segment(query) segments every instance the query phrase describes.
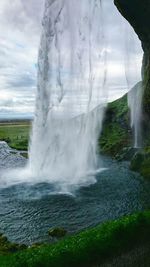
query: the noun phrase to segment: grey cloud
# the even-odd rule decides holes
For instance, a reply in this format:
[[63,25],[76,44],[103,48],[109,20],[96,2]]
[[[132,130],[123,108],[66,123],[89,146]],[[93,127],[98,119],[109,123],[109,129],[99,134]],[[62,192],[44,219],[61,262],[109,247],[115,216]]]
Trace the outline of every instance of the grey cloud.
[[21,88],[24,87],[22,88],[27,87],[32,87],[36,85],[36,81],[35,77],[33,77],[28,74],[22,74],[24,75],[19,75],[17,78],[17,74],[14,79],[10,80],[12,79],[9,80],[7,84],[8,84],[8,86],[16,88],[17,87]]
[[[0,18],[0,40],[5,41],[0,47],[0,89],[5,89],[17,95],[16,99],[19,105],[26,107],[33,104],[33,102],[36,84],[36,68],[32,66],[36,63],[36,56],[32,54],[38,50],[41,27],[41,21],[43,10],[44,0],[4,0],[3,7]],[[116,8],[114,7],[113,0],[103,0],[103,16],[101,25],[97,25],[101,27],[104,34],[106,45],[111,49],[111,53],[109,55],[109,62],[120,64],[124,64],[124,56],[123,52],[125,52],[126,48],[124,36],[125,29],[124,24],[129,25],[121,16]],[[133,32],[126,41],[135,45],[131,45],[127,55],[129,58],[138,57],[140,58],[142,54],[140,43]],[[125,81],[117,72],[115,77],[111,79],[111,83],[117,87],[119,83],[121,86],[126,86]],[[7,107],[12,106],[12,102],[0,102],[0,106],[7,105]],[[24,99],[30,99],[31,98],[33,100],[28,102]],[[0,7],[1,9],[1,2]]]
[[6,0],[6,4],[3,10],[3,11],[2,15],[5,23],[12,27],[21,31],[28,31],[29,34],[35,34],[39,33],[39,31],[41,23],[41,19],[43,10],[43,6],[44,0],[32,0],[28,1],[22,0],[13,0],[13,2],[10,0]]

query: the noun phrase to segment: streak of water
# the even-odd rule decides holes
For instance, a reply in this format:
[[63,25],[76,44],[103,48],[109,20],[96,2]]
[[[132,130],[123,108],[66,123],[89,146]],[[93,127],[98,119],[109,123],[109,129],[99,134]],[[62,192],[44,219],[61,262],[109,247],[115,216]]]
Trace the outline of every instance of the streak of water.
[[[43,21],[43,29],[39,53],[38,70],[38,83],[36,113],[36,117],[34,122],[32,139],[30,151],[30,168],[35,175],[40,175],[47,176],[52,183],[58,181],[69,184],[83,183],[90,178],[86,176],[86,173],[96,170],[97,166],[97,160],[96,153],[98,136],[101,130],[104,110],[107,100],[106,80],[107,72],[105,67],[106,61],[106,51],[103,37],[101,4],[99,0],[82,0],[77,3],[76,0],[62,0],[56,1],[47,0],[45,6],[45,11]],[[76,115],[83,113],[80,117]]]
[[138,72],[139,60],[137,50],[137,43],[136,41],[137,37],[133,32],[129,26],[130,25],[125,25],[125,72],[127,84],[128,88],[130,89],[128,93],[128,104],[130,111],[130,122],[131,128],[133,132],[133,146],[136,148],[143,146],[142,145],[141,122],[142,116],[142,99],[143,97],[142,82],[139,82],[139,76]]
[[[36,100],[35,118],[33,126],[29,151],[29,162],[26,168],[5,172],[1,178],[2,183],[9,185],[26,182],[29,183],[48,182],[59,187],[59,192],[71,192],[73,187],[78,189],[78,186],[87,185],[96,181],[94,175],[99,169],[103,170],[103,164],[100,160],[97,164],[97,141],[102,128],[105,108],[110,97],[115,100],[117,95],[121,95],[129,90],[139,79],[139,74],[135,78],[133,65],[128,64],[130,59],[135,62],[135,53],[131,41],[130,46],[127,37],[126,47],[126,51],[124,51],[125,38],[123,32],[119,36],[117,31],[121,32],[120,25],[124,24],[127,25],[111,1],[107,0],[103,1],[97,0],[46,0],[45,7],[41,40],[39,51],[38,66],[38,76]],[[137,90],[132,91],[128,97],[131,108],[132,125],[135,131],[135,147],[139,141],[139,127],[140,117],[141,95],[138,95]],[[138,41],[138,53],[139,59],[141,59],[141,52]],[[138,73],[140,66],[140,60],[138,65]],[[124,76],[124,68],[126,72]]]

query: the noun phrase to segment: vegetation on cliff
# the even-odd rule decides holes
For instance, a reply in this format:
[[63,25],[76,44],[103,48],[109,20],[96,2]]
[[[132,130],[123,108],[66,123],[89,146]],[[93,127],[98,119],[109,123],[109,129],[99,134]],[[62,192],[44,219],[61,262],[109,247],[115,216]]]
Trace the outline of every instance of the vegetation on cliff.
[[132,159],[131,162],[130,169],[137,172],[137,171],[145,178],[150,179],[150,153],[149,149],[147,150],[142,150],[136,153]]
[[146,178],[150,178],[150,140],[149,133],[150,131],[149,126],[149,122],[142,132],[143,148],[139,148],[135,149],[133,147],[133,137],[132,130],[130,126],[130,113],[128,108],[127,99],[127,95],[124,95],[123,97],[109,104],[108,106],[103,124],[103,128],[102,133],[99,139],[99,146],[100,152],[106,155],[109,155],[114,158],[120,160],[126,160],[131,161],[130,168],[134,171],[139,172],[142,176]]
[[100,137],[99,142],[100,152],[111,156],[114,157],[120,152],[122,151],[123,147],[128,147],[131,143],[131,130],[129,124],[129,112],[127,102],[127,95],[124,95],[123,97],[109,104],[107,108],[105,118],[104,120],[102,133]]

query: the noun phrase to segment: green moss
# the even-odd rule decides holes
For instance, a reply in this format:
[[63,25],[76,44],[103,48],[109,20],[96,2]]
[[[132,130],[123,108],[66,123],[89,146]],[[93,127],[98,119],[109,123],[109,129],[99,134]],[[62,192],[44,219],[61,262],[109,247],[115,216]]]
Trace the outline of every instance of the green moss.
[[150,179],[150,156],[146,158],[145,159],[142,164],[140,172],[142,176],[148,179]]
[[15,243],[11,243],[7,238],[8,237],[4,236],[1,232],[0,235],[0,254],[9,254],[11,252],[16,252],[24,249],[28,246],[24,245],[20,245]]
[[127,102],[127,95],[126,95],[121,98],[109,104],[106,113],[105,119],[103,125],[103,130],[99,140],[99,145],[101,153],[104,153],[109,155],[114,156],[118,153],[125,147],[131,144],[131,132],[129,126],[129,114]]
[[111,111],[112,115],[113,113],[115,114],[117,118],[119,118],[123,116],[126,116],[128,112],[127,97],[127,95],[124,95],[123,97],[113,102],[109,103],[108,108],[110,113]]
[[125,131],[116,123],[117,124],[110,124],[106,126],[104,126],[103,134],[100,139],[99,143],[101,150],[101,152],[103,152],[109,155],[114,156],[125,146],[126,146],[128,142],[127,141],[128,139]]
[[140,152],[136,153],[131,162],[131,164],[130,169],[134,171],[140,172],[142,163],[144,161],[145,157],[144,153]]
[[145,178],[150,179],[150,154],[149,150],[145,149],[145,152],[144,150],[140,152],[136,153],[131,162],[131,167],[130,165],[131,170],[138,172]]
[[110,258],[123,252],[130,251],[131,249],[140,245],[144,246],[150,242],[150,212],[143,212],[145,213],[136,214],[122,218],[121,219],[105,223],[94,228],[81,232],[81,233],[71,237],[69,237],[55,244],[51,245],[42,245],[36,248],[29,248],[19,253],[11,254],[8,256],[0,256],[1,267],[18,267],[22,266],[27,267],[49,267],[89,267],[96,266],[104,262],[105,260]]
[[20,153],[21,157],[22,155],[23,157],[28,159],[28,152],[24,152]]

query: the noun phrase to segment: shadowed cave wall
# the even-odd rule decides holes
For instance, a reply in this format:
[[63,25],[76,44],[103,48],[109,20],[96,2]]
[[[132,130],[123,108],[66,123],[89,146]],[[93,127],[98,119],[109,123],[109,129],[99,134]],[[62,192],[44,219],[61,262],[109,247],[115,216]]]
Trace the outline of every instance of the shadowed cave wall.
[[144,53],[142,70],[143,84],[144,95],[143,98],[143,105],[144,119],[148,122],[150,119],[150,1],[148,0],[114,0],[114,2],[116,6],[120,12],[129,22],[134,29],[138,36],[141,41],[142,46]]
[[150,0],[114,0],[114,3],[120,12],[124,17],[131,25],[134,29],[138,36],[141,41],[141,44],[144,52],[142,68],[142,83],[141,90],[143,90],[143,99],[142,124],[142,148],[137,151],[137,152],[132,148],[133,144],[133,135],[132,131],[130,127],[130,118],[129,111],[127,103],[127,95],[109,104],[107,109],[106,114],[103,125],[103,130],[99,140],[100,149],[101,153],[113,156],[117,159],[127,160],[131,161],[131,169],[138,172],[146,178],[150,179]]

